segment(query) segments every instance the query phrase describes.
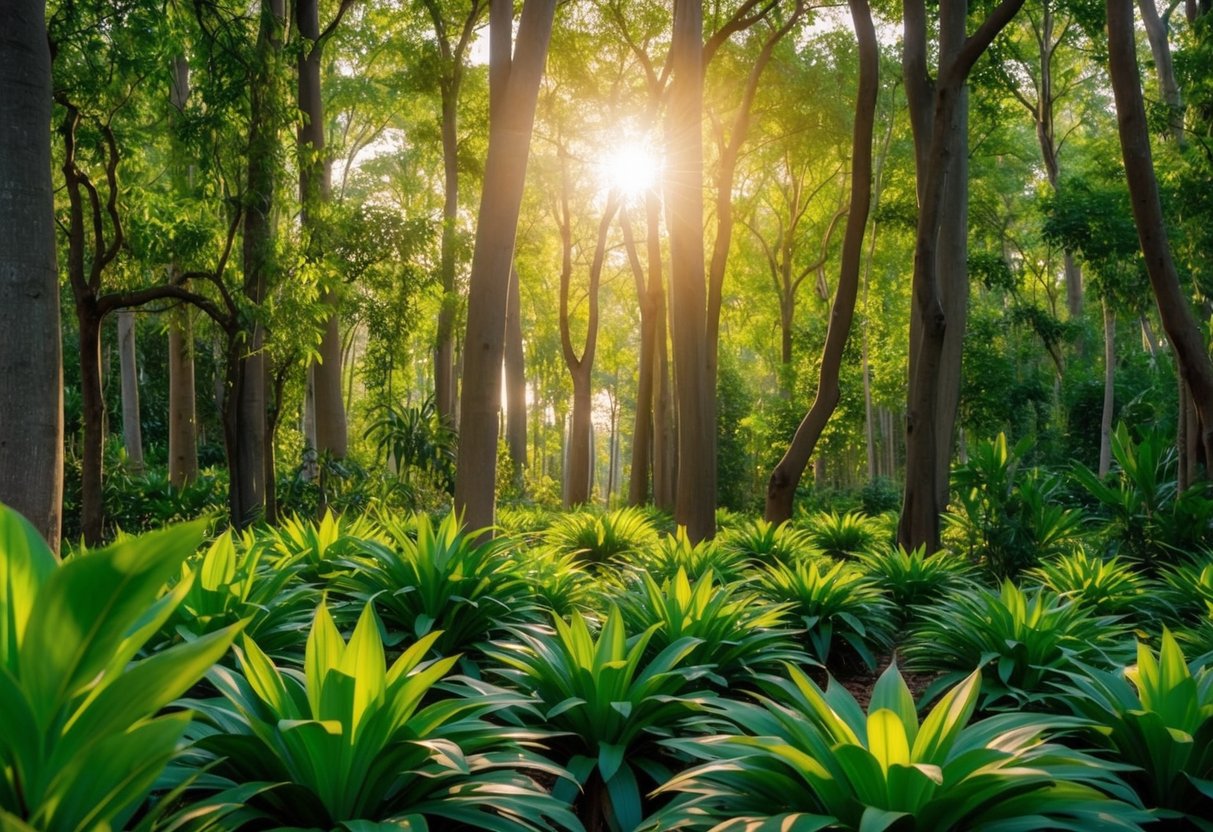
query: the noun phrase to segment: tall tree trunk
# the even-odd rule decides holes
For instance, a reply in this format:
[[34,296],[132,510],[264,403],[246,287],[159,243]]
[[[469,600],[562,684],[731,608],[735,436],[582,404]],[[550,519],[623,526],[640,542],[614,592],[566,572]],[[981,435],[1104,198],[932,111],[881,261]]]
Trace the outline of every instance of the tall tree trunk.
[[[556,0],[525,0],[512,61],[507,51],[491,50],[490,73],[508,67],[500,105],[490,120],[489,142],[469,286],[468,320],[464,361],[464,393],[460,402],[460,431],[454,505],[467,525],[478,530],[494,524],[497,435],[509,276],[538,94],[551,33]],[[490,28],[500,30],[499,17],[494,16]],[[493,0],[494,5],[509,0]]]
[[63,403],[59,295],[51,175],[50,126],[51,116],[51,65],[45,22],[45,3],[38,0],[11,0],[0,7],[0,133],[0,333],[0,375],[8,389],[21,391],[21,395],[0,395],[0,500],[25,516],[57,552],[59,548],[63,458]]
[[638,374],[628,493],[628,506],[640,506],[646,504],[649,497],[649,478],[652,455],[653,429],[653,383],[655,364],[655,330],[654,310],[656,305],[649,292],[631,226],[629,215],[626,206],[621,211],[621,223],[626,251],[633,274],[640,317],[640,341],[638,359]]
[[1132,0],[1107,0],[1109,70],[1116,104],[1118,128],[1134,218],[1151,286],[1157,302],[1163,326],[1173,347],[1180,375],[1186,383],[1199,418],[1200,430],[1199,441],[1205,460],[1213,460],[1213,364],[1210,360],[1205,339],[1182,290],[1166,236],[1157,182],[1155,176],[1137,61]]
[[80,362],[83,441],[81,457],[81,531],[85,544],[91,547],[100,545],[104,535],[103,476],[105,407],[102,383],[100,328],[101,321],[92,304],[77,301],[78,346]]
[[706,325],[707,293],[705,283],[703,232],[703,169],[702,136],[703,103],[702,40],[702,0],[675,0],[673,31],[670,52],[670,82],[665,124],[667,148],[664,176],[666,214],[670,249],[671,320],[675,321],[673,338],[678,416],[678,476],[675,505],[675,522],[686,527],[690,540],[696,542],[714,536],[716,477],[715,463],[716,399],[710,381]]
[[858,290],[863,241],[871,201],[874,116],[878,89],[879,52],[868,0],[850,0],[849,4],[858,43],[859,75],[853,132],[851,193],[839,275],[823,352],[818,387],[813,403],[799,426],[787,450],[769,477],[764,519],[777,523],[791,518],[796,488],[840,397],[839,378],[843,356],[850,332]]
[[441,132],[444,173],[444,195],[443,218],[440,251],[440,278],[443,294],[439,313],[435,349],[435,394],[438,413],[447,425],[453,425],[456,408],[454,361],[454,332],[458,300],[455,283],[455,250],[457,229],[459,173],[458,165],[457,110],[458,89],[456,83],[448,82],[442,85],[442,111]]
[[[170,485],[179,489],[194,481],[198,474],[193,328],[191,312],[187,306],[179,306],[168,313],[168,393],[169,405],[168,428],[168,470]],[[186,106],[190,91],[189,63],[182,54],[174,58],[170,98],[174,121],[180,120]],[[183,194],[192,184],[191,166],[186,160],[187,154],[173,133],[171,170],[174,190]],[[179,269],[175,262],[170,268],[170,279],[175,282]]]
[[134,311],[122,310],[117,313],[117,331],[120,367],[122,416],[124,445],[129,467],[134,473],[143,473],[144,463],[140,416],[136,343],[136,323]]
[[1168,109],[1168,126],[1172,138],[1182,147],[1185,142],[1183,118],[1183,103],[1171,53],[1167,23],[1159,14],[1154,0],[1138,0],[1144,26],[1150,46],[1162,100]]
[[1111,441],[1113,426],[1115,364],[1115,330],[1116,322],[1115,313],[1109,300],[1105,297],[1102,301],[1104,336],[1104,387],[1101,417],[1098,474],[1102,479],[1109,473],[1111,462]]
[[650,192],[646,197],[647,244],[649,268],[649,294],[653,309],[654,343],[653,466],[653,499],[656,507],[672,514],[675,505],[676,473],[674,422],[673,414],[668,341],[668,323],[665,287],[662,277],[662,250],[659,233],[660,209],[656,193]]
[[521,491],[525,483],[524,472],[527,465],[527,413],[524,347],[520,314],[520,297],[519,276],[516,268],[512,268],[507,305],[504,364],[506,391],[506,437],[513,469],[512,478],[516,489]]

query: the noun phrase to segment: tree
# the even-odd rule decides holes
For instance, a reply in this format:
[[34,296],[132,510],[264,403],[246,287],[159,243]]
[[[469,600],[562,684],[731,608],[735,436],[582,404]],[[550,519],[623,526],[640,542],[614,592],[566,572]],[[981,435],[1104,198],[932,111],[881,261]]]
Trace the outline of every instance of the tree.
[[454,503],[464,522],[473,529],[486,528],[494,523],[498,426],[506,312],[514,246],[537,99],[555,11],[555,0],[525,0],[512,57],[509,48],[511,18],[499,7],[509,0],[493,0],[490,15],[490,76],[500,78],[501,102],[490,118],[489,145],[469,285],[468,321],[464,355],[464,391],[460,406],[460,432]]
[[59,301],[53,211],[50,140],[51,104],[51,59],[45,21],[45,4],[36,0],[14,0],[0,6],[0,160],[0,333],[0,374],[9,392],[0,398],[0,500],[25,515],[56,552],[59,546],[63,466],[63,393]]

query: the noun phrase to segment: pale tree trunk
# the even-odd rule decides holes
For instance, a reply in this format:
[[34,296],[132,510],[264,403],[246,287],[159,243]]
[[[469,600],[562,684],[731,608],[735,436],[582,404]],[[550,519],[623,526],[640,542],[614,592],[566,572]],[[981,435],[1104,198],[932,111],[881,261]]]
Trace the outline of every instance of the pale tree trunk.
[[1155,176],[1137,62],[1132,0],[1107,0],[1109,70],[1116,104],[1118,128],[1134,218],[1151,286],[1157,302],[1163,326],[1174,352],[1180,375],[1186,383],[1198,417],[1199,436],[1189,438],[1199,442],[1206,464],[1213,459],[1213,367],[1204,337],[1181,287],[1166,235],[1157,182]]
[[[919,204],[914,261],[913,295],[917,332],[912,327],[911,370],[906,427],[906,485],[898,538],[908,550],[924,544],[929,552],[939,549],[941,493],[946,494],[946,476],[941,483],[940,446],[950,448],[951,436],[938,436],[942,421],[955,421],[945,413],[947,402],[941,402],[941,387],[955,383],[943,375],[946,366],[959,367],[959,354],[950,365],[947,332],[950,325],[963,331],[963,322],[948,320],[949,307],[958,308],[959,299],[944,293],[960,286],[964,266],[953,257],[965,244],[946,235],[943,220],[956,215],[946,201],[967,186],[956,169],[957,133],[965,130],[965,82],[974,63],[1023,4],[1023,0],[1002,0],[971,37],[964,38],[965,4],[955,0],[940,0],[940,71],[933,83],[927,72],[926,11],[923,0],[904,0],[905,31],[903,61],[914,135]],[[953,189],[947,188],[949,178],[960,180]],[[941,255],[948,271],[941,274]],[[963,227],[953,231],[963,237]]]
[[671,514],[674,510],[677,472],[675,457],[676,447],[668,341],[668,321],[665,289],[661,274],[662,252],[659,233],[660,211],[656,193],[649,192],[646,199],[647,246],[650,271],[649,284],[649,296],[653,307],[654,351],[652,358],[654,370],[653,433],[653,499],[656,507]]
[[138,377],[136,342],[136,323],[134,311],[122,310],[117,313],[117,332],[119,352],[122,414],[124,445],[129,467],[134,473],[142,473],[144,466],[139,404]]
[[1104,342],[1104,387],[1100,431],[1098,474],[1102,479],[1109,473],[1111,462],[1111,441],[1113,425],[1115,363],[1115,330],[1116,322],[1115,313],[1108,299],[1102,299],[1103,312]]
[[[464,522],[475,530],[494,525],[497,434],[509,278],[538,92],[545,63],[556,0],[525,0],[512,60],[508,51],[490,48],[490,72],[504,72],[501,103],[490,123],[488,151],[469,284],[467,335],[464,353],[464,394],[460,400],[460,431],[454,505]],[[490,42],[502,39],[500,17],[491,13]],[[493,0],[493,7],[509,0]]]
[[686,527],[689,540],[696,542],[714,536],[716,479],[715,462],[716,399],[710,381],[706,322],[707,296],[705,281],[703,234],[703,164],[702,141],[703,95],[702,0],[675,0],[670,57],[671,72],[666,117],[666,159],[664,169],[665,202],[670,251],[670,295],[676,392],[678,413],[678,477],[675,505],[675,522]]
[[1158,12],[1154,0],[1137,0],[1150,47],[1163,103],[1168,107],[1168,127],[1172,138],[1182,147],[1185,142],[1183,118],[1183,106],[1179,84],[1175,73],[1169,41],[1168,23]]
[[638,376],[628,495],[628,506],[641,506],[647,503],[649,496],[649,476],[652,457],[653,425],[653,381],[655,366],[655,329],[654,310],[656,305],[650,296],[631,226],[626,206],[621,211],[621,223],[626,251],[633,274],[640,314],[640,343],[638,359]]
[[63,458],[63,402],[59,296],[51,174],[51,64],[45,24],[45,3],[34,0],[13,0],[0,5],[0,171],[0,334],[0,376],[9,392],[0,396],[0,502],[12,507],[28,519],[57,553],[59,549]]
[[[322,259],[325,255],[314,242],[320,231],[316,217],[331,200],[331,162],[325,150],[325,120],[321,81],[324,46],[353,0],[341,0],[335,18],[322,33],[319,23],[318,0],[297,0],[295,7],[297,26],[302,42],[297,60],[298,80],[298,105],[302,118],[297,133],[299,164],[300,221],[308,241],[310,259]],[[339,296],[331,289],[325,292],[324,300],[332,309],[325,324],[318,350],[318,357],[311,367],[309,403],[314,407],[314,451],[339,459],[345,458],[348,448],[347,422],[342,394],[342,348],[339,325]]]
[[[194,481],[198,474],[193,328],[190,309],[186,306],[179,306],[168,313],[168,394],[169,404],[168,427],[168,469],[170,485],[179,489]],[[177,56],[174,60],[170,97],[174,120],[179,119],[185,108],[190,92],[189,64],[184,56]],[[181,194],[191,186],[191,167],[186,160],[186,151],[175,138],[172,144],[172,176],[174,189]],[[175,263],[169,269],[174,283],[179,270]]]
[[516,488],[521,491],[525,483],[524,472],[527,466],[527,413],[524,347],[520,314],[520,297],[519,276],[516,268],[511,270],[509,293],[507,300],[506,335],[504,361],[506,392],[506,437],[513,469],[512,478]]
[[858,293],[864,234],[871,201],[874,116],[878,89],[879,52],[868,0],[849,0],[859,50],[859,75],[853,132],[850,206],[844,237],[838,284],[831,310],[817,391],[813,403],[798,428],[786,452],[771,474],[767,489],[765,519],[772,523],[791,519],[796,488],[840,397],[839,378],[843,356],[850,332]]

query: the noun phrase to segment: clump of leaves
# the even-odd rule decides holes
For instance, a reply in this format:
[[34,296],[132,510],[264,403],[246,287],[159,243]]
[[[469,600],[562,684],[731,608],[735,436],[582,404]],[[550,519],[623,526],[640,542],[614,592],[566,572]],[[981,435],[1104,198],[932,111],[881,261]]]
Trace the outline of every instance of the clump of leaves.
[[680,571],[685,572],[690,579],[696,579],[710,572],[725,581],[737,580],[743,576],[750,563],[748,556],[734,548],[709,539],[692,544],[684,528],[679,528],[675,534],[662,536],[656,544],[640,554],[635,565],[642,571],[661,581],[674,576]]
[[535,742],[538,734],[491,723],[485,718],[497,710],[525,705],[521,697],[481,685],[465,694],[440,694],[438,684],[452,670],[456,657],[426,661],[440,634],[434,631],[414,642],[388,667],[373,607],[366,605],[347,644],[325,606],[319,606],[307,641],[303,673],[278,667],[248,638],[238,651],[240,672],[216,666],[209,675],[223,699],[189,702],[206,718],[189,732],[193,740],[189,763],[208,766],[207,784],[222,790],[196,805],[230,805],[234,795],[244,796],[244,805],[229,828],[287,826],[363,829],[373,820],[408,829],[426,829],[426,819],[491,830],[578,828],[567,809],[539,788],[520,767],[559,776],[564,772],[519,744]]
[[647,830],[710,829],[720,832],[839,829],[844,830],[906,829],[940,831],[979,829],[1136,830],[1151,817],[1136,805],[1133,795],[1116,776],[1121,767],[1044,739],[1048,733],[1074,728],[1072,719],[1009,712],[971,723],[979,697],[982,675],[976,670],[949,691],[920,724],[912,696],[894,665],[878,679],[866,714],[846,690],[833,683],[824,692],[798,668],[788,666],[785,678],[772,679],[757,704],[724,701],[717,707],[741,732],[670,742],[701,763],[675,777],[660,790],[685,795],[657,816]]
[[901,546],[895,548],[878,550],[862,555],[860,561],[878,587],[886,593],[903,621],[911,618],[917,609],[935,602],[951,591],[969,585],[973,568],[964,556],[946,549],[927,556],[923,545],[908,552]]
[[1198,619],[1213,603],[1213,557],[1206,552],[1200,557],[1169,566],[1162,571],[1160,576],[1164,585],[1163,596],[1169,605],[1181,619]]
[[764,563],[788,563],[820,556],[807,532],[796,528],[787,522],[776,524],[760,518],[724,532],[720,537],[721,546],[749,560]]
[[788,628],[787,608],[765,602],[740,584],[720,584],[710,571],[692,581],[684,570],[660,583],[650,575],[641,575],[637,586],[621,598],[620,607],[630,632],[642,632],[655,627],[647,654],[655,655],[679,639],[690,637],[698,642],[687,658],[688,663],[711,667],[707,678],[719,687],[726,689],[749,679],[753,670],[784,661],[808,663],[809,659],[797,645],[795,632]]
[[545,536],[545,542],[556,551],[563,553],[575,553],[587,564],[600,567],[618,560],[630,560],[641,556],[656,543],[658,534],[649,516],[635,507],[628,507],[605,514],[584,510],[562,515],[550,527]]
[[872,669],[876,666],[876,653],[892,645],[894,630],[894,611],[891,604],[874,582],[858,568],[848,563],[803,561],[788,565],[777,563],[758,571],[756,590],[770,601],[783,605],[803,623],[809,655],[824,664],[836,653],[850,651]]
[[984,675],[984,707],[1007,705],[1016,706],[1039,705],[1053,694],[1052,683],[1063,679],[1063,672],[1076,668],[1076,662],[1108,662],[1125,630],[1117,617],[1097,615],[1088,607],[1042,587],[1025,592],[1006,580],[998,593],[984,588],[964,590],[923,611],[921,624],[916,628],[904,650],[908,665],[914,670],[943,673],[926,693],[926,699],[961,679],[978,666]]
[[1091,720],[1095,727],[1092,737],[1132,768],[1123,775],[1160,820],[1187,819],[1195,828],[1212,829],[1213,812],[1213,668],[1188,665],[1174,637],[1164,628],[1158,658],[1146,645],[1137,644],[1137,665],[1109,671],[1083,666],[1078,672],[1067,673],[1066,701],[1076,714]]
[[1116,557],[1105,559],[1084,550],[1080,550],[1048,560],[1028,573],[1028,577],[1064,597],[1072,598],[1099,614],[1123,615],[1151,605],[1155,596],[1151,591],[1151,583],[1128,563]]
[[832,511],[816,513],[809,518],[805,529],[810,543],[824,554],[835,559],[861,558],[883,544],[878,527],[871,519],[858,512],[839,513]]

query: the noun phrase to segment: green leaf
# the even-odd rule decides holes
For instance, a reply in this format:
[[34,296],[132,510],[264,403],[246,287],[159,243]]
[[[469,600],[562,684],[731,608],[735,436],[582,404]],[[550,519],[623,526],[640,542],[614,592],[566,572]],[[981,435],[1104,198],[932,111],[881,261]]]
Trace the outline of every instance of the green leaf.
[[54,571],[57,565],[56,558],[34,527],[15,510],[0,504],[0,667],[16,670],[18,651],[29,616],[40,588]]

